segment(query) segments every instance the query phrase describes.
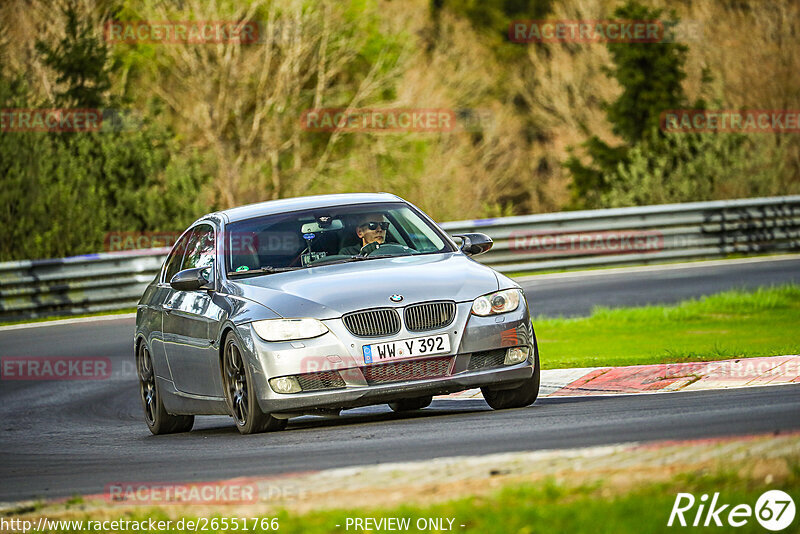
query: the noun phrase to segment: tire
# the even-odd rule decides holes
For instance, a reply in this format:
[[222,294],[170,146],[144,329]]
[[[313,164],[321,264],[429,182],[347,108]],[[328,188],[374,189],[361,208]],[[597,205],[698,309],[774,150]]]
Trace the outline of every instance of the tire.
[[158,388],[151,356],[145,342],[141,342],[137,351],[136,359],[141,398],[146,422],[151,433],[157,435],[190,431],[194,423],[194,415],[173,415],[168,413],[164,407]]
[[533,376],[525,381],[517,387],[512,389],[496,390],[486,387],[480,387],[485,400],[490,407],[496,410],[527,407],[535,402],[538,396],[540,384],[540,370],[538,345],[534,339],[535,366]]
[[222,370],[226,401],[231,415],[234,419],[237,428],[241,434],[254,434],[269,431],[275,431],[284,429],[288,423],[288,419],[278,419],[262,412],[258,403],[258,397],[250,368],[246,363],[235,337],[232,333],[226,337],[224,344]]
[[432,396],[425,396],[423,397],[404,399],[390,403],[389,406],[394,412],[403,412],[423,409],[429,406],[432,401]]

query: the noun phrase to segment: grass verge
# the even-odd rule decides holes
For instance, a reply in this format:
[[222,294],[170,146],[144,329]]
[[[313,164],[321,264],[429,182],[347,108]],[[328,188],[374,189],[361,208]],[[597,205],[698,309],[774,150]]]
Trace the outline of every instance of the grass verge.
[[542,369],[672,363],[792,354],[800,354],[800,286],[792,284],[749,291],[733,290],[695,300],[688,300],[672,306],[654,306],[616,309],[596,308],[590,317],[570,319],[538,318],[534,323],[540,347]]
[[[709,529],[666,525],[678,493],[692,493],[696,504],[683,515],[689,526],[694,521],[703,495],[719,493],[717,506],[728,505],[724,513],[719,515],[722,527],[711,525],[711,531],[733,531],[727,523],[727,515],[734,506],[744,504],[754,509],[760,495],[769,490],[780,489],[796,499],[800,494],[800,459],[795,452],[771,463],[766,470],[738,465],[731,461],[721,460],[712,467],[680,471],[657,482],[612,482],[606,479],[584,482],[577,478],[548,477],[538,481],[504,485],[495,491],[438,503],[377,508],[368,506],[315,511],[295,514],[284,509],[268,513],[255,513],[249,516],[247,530],[252,532],[317,533],[402,530],[408,532],[521,533],[634,534],[682,531],[695,532]],[[230,514],[211,515],[199,520],[191,516],[181,516],[183,528],[175,528],[176,517],[163,508],[150,508],[124,514],[120,519],[139,521],[172,521],[171,527],[160,532],[182,532],[194,530],[186,521],[193,521],[203,532],[232,532]],[[368,528],[354,528],[356,519],[378,521],[391,518],[408,522],[404,529]],[[736,532],[766,532],[752,514]],[[73,514],[68,519],[86,521],[92,519],[89,515]],[[46,530],[52,532],[80,532],[67,526],[62,530]],[[794,532],[799,520],[795,519],[786,532]],[[243,530],[240,519],[237,530]],[[124,528],[118,532],[131,532]],[[700,524],[706,519],[703,513]]]
[[[316,533],[343,531],[347,518],[367,517],[382,518],[409,518],[412,526],[420,520],[441,518],[453,520],[452,530],[457,532],[506,533],[552,533],[631,534],[683,531],[700,531],[704,528],[686,529],[679,526],[666,527],[677,493],[693,493],[698,500],[702,494],[712,495],[720,491],[720,504],[747,504],[754,508],[759,496],[768,489],[775,489],[774,485],[765,487],[764,482],[749,480],[730,470],[715,473],[682,475],[667,483],[649,484],[621,494],[603,484],[568,487],[550,478],[541,484],[508,487],[489,497],[468,498],[423,508],[405,507],[374,512],[358,510],[311,514],[301,518],[282,518],[281,532]],[[800,489],[800,469],[795,463],[792,477],[781,485],[785,492],[797,496]],[[736,532],[764,532],[763,527],[752,517]],[[697,511],[696,505],[685,517],[690,525]]]

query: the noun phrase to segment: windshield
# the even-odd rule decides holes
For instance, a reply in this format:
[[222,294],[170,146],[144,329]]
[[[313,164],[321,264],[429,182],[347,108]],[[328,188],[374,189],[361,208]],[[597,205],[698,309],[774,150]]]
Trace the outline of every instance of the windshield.
[[265,216],[232,223],[227,226],[225,240],[227,269],[231,277],[273,273],[319,265],[376,258],[447,252],[454,251],[439,229],[430,224],[405,203],[377,203],[363,205],[313,209]]

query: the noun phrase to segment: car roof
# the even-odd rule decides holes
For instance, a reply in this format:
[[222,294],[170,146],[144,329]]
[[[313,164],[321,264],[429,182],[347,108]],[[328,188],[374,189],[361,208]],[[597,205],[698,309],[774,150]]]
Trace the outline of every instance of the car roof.
[[[268,215],[314,208],[321,208],[355,204],[360,204],[404,200],[394,194],[386,193],[351,193],[349,194],[337,194],[321,195],[282,199],[241,206],[218,212],[214,215],[221,215],[230,222],[234,222],[264,215]],[[202,219],[209,217],[205,215]]]

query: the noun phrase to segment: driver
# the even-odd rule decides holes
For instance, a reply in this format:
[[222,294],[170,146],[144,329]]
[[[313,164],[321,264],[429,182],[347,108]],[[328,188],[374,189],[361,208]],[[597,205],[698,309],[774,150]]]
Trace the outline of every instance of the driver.
[[384,215],[379,213],[368,213],[360,216],[357,221],[356,234],[361,240],[361,244],[342,248],[339,253],[342,255],[367,255],[385,242],[386,234],[390,224],[386,219]]

